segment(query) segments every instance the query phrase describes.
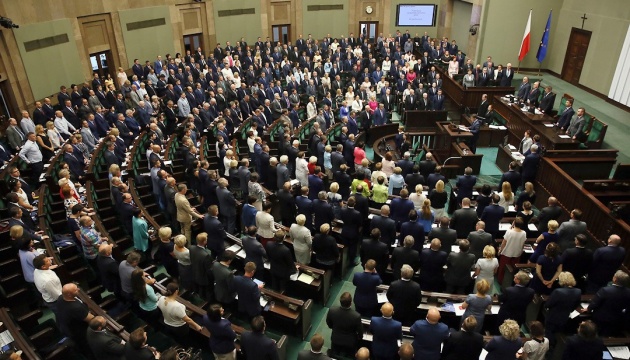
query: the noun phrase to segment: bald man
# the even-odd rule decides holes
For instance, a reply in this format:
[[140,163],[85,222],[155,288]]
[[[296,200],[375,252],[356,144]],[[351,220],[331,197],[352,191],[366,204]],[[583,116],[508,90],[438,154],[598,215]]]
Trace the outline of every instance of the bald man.
[[395,359],[398,349],[398,341],[402,339],[402,326],[401,322],[392,319],[394,308],[390,302],[384,304],[381,308],[382,317],[371,317],[370,331],[373,336],[372,348],[373,354],[376,359],[392,360]]
[[57,301],[57,314],[56,322],[62,333],[72,339],[77,347],[85,354],[89,354],[89,349],[86,338],[88,323],[95,317],[89,311],[87,306],[76,298],[78,294],[78,288],[76,284],[72,283],[68,283],[62,287],[62,294]]
[[355,357],[356,360],[370,360],[370,352],[368,348],[364,347],[362,347],[356,352]]
[[410,329],[411,334],[414,335],[413,348],[417,358],[429,360],[440,360],[441,345],[449,336],[448,326],[440,322],[441,316],[439,310],[435,307],[429,309],[426,319],[416,321]]
[[400,347],[398,353],[400,360],[413,360],[414,358],[414,349],[412,345],[408,343],[403,343]]
[[95,316],[89,323],[89,327],[86,338],[89,346],[93,353],[98,359],[107,360],[113,360],[120,359],[124,355],[125,349],[124,347],[125,341],[116,335],[109,332],[106,328],[106,320],[101,316]]
[[617,234],[613,234],[609,237],[607,246],[598,248],[594,253],[590,272],[588,276],[587,289],[587,293],[592,294],[596,293],[598,289],[606,285],[613,277],[615,273],[621,266],[625,257],[626,251],[624,247],[620,246],[621,242],[621,238]]

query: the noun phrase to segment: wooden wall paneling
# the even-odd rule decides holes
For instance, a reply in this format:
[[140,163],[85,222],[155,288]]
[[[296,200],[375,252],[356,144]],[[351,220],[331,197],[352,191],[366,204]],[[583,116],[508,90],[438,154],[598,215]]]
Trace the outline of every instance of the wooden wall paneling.
[[[92,79],[92,70],[89,58],[89,54],[105,51],[111,51],[114,63],[110,66],[116,68],[122,64],[126,64],[126,53],[124,47],[124,42],[122,39],[122,32],[120,28],[120,21],[115,22],[118,26],[118,33],[115,34],[111,13],[103,14],[80,17],[73,21],[78,48],[84,50],[84,56],[80,59],[84,69],[85,80]],[[118,43],[123,43],[122,48],[119,48]],[[124,58],[120,58],[120,54],[125,54]]]
[[[211,45],[208,27],[208,17],[213,14],[206,9],[206,3],[201,3],[185,4],[177,6],[177,13],[179,21],[173,23],[175,39],[176,49],[181,49],[177,52],[185,53],[184,48],[183,36],[194,34],[202,34],[202,49],[207,53],[215,47]],[[213,23],[213,33],[215,41],[212,45],[216,45],[216,33],[214,30],[214,21]],[[181,32],[175,31],[177,22],[181,24],[179,28]]]
[[18,116],[18,109],[33,108],[34,100],[32,92],[21,57],[17,56],[12,56],[9,54],[19,54],[19,50],[13,32],[9,30],[0,30],[0,63],[2,67],[0,70],[0,82],[8,82],[13,91],[7,96],[5,93],[5,100],[10,111],[13,116]]

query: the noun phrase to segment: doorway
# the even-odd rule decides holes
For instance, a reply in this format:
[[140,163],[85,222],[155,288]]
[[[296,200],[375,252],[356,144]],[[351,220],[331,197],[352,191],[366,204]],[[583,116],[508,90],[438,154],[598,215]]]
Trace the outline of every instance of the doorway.
[[111,51],[107,50],[107,51],[96,53],[90,54],[90,61],[92,69],[92,73],[97,73],[100,79],[104,79],[107,78],[107,75],[111,75],[113,79],[115,76],[114,71],[113,73],[114,66],[110,66],[112,57]]
[[184,46],[184,54],[188,49],[192,55],[195,53],[197,48],[201,47],[203,49],[202,37],[203,35],[199,33],[198,34],[194,34],[186,35],[183,36]]
[[360,22],[359,25],[360,26],[359,33],[360,34],[362,39],[368,39],[369,44],[370,43],[374,43],[375,42],[378,31],[378,22],[374,22],[371,21],[367,22]]
[[280,42],[283,44],[287,44],[290,40],[290,24],[286,24],[282,25],[273,25],[272,28],[272,39],[273,43]]
[[576,28],[572,28],[568,44],[561,75],[562,79],[572,84],[577,85],[579,82],[586,55],[588,49],[591,36],[591,31]]

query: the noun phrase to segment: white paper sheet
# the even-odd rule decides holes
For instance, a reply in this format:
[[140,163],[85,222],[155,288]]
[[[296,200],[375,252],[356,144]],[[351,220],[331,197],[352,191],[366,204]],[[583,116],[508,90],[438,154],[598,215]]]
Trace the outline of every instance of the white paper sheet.
[[241,250],[236,253],[237,258],[238,257],[241,258],[245,258],[246,256],[246,252],[243,250]]
[[553,123],[544,123],[544,126],[547,127],[551,128],[554,127]]
[[455,315],[457,316],[461,316],[464,314],[465,310],[466,309],[462,309],[461,307],[463,303],[453,303],[453,304],[455,311]]
[[268,301],[266,300],[261,296],[260,299],[260,303],[261,307],[265,307],[267,305]]
[[511,225],[511,223],[500,223],[499,226],[499,231],[506,231],[510,229]]
[[301,273],[297,279],[299,281],[307,284],[311,284],[314,280],[315,279],[311,276],[305,273]]
[[559,135],[560,138],[565,139],[569,139],[572,138],[568,135]]
[[538,231],[538,230],[535,224],[528,224],[528,229],[531,231]]
[[233,251],[231,252],[238,253],[241,249],[241,247],[239,245],[235,244],[233,244],[233,245],[227,248],[226,250]]
[[296,272],[295,274],[290,275],[290,280],[292,281],[296,281],[298,279],[299,273],[300,272]]
[[630,349],[626,346],[609,346],[611,347],[607,347],[609,351],[613,358],[618,359],[616,358],[623,359],[630,359]]
[[381,293],[377,293],[377,300],[379,304],[388,302],[388,299],[385,292],[379,292]]

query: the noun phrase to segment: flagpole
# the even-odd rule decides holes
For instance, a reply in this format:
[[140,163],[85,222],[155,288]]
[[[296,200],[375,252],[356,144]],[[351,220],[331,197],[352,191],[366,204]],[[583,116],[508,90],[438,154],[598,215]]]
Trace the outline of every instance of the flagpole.
[[521,60],[520,62],[519,60],[516,72],[518,75],[519,72]]

